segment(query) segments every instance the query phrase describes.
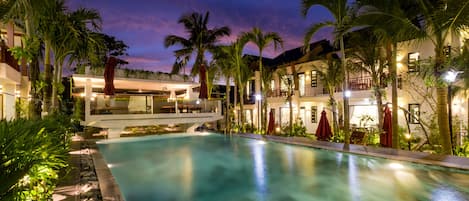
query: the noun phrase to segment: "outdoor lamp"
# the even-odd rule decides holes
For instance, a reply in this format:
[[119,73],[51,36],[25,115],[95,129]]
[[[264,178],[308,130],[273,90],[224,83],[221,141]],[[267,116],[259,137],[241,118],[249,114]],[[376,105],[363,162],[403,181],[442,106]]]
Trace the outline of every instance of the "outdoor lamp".
[[409,133],[405,134],[405,138],[407,141],[408,145],[408,149],[410,152],[411,148],[411,135],[412,134]]
[[444,80],[448,82],[449,83],[453,83],[456,79],[456,78],[459,73],[459,72],[452,70],[450,70],[446,72],[444,76]]
[[255,97],[256,100],[259,101],[263,98],[262,97],[260,94],[256,94]]
[[350,90],[346,90],[345,93],[345,97],[350,98],[351,96],[351,91]]

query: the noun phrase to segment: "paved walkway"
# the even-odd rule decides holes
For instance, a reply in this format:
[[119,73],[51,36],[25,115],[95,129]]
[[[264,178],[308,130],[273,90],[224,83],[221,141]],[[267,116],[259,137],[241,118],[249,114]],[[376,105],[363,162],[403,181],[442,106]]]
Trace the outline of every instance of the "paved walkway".
[[53,201],[94,201],[103,200],[101,194],[95,169],[92,157],[92,149],[89,148],[93,143],[88,142],[79,136],[73,136],[72,141],[69,163],[70,165],[70,171],[60,182],[55,190],[53,197]]

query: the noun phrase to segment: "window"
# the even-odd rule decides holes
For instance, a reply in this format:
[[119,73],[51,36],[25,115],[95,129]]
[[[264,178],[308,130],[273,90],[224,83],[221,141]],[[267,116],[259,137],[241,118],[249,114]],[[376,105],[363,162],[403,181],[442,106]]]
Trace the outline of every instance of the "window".
[[280,110],[280,125],[284,126],[285,125],[289,123],[289,119],[290,111],[289,107],[281,107]]
[[299,75],[298,73],[299,84],[299,88],[300,96],[304,96],[305,94],[305,75],[304,73],[300,73]]
[[305,107],[300,107],[299,113],[299,117],[303,125],[307,124],[306,123],[306,112]]
[[275,90],[275,80],[273,79],[272,78],[271,83],[270,89],[273,91]]
[[[287,92],[289,91],[289,87],[292,87],[293,90],[294,88],[293,76],[291,75],[283,75],[281,79],[280,88],[282,92]],[[290,85],[292,86],[289,86]]]
[[317,87],[318,82],[318,78],[317,71],[313,70],[312,72],[311,70],[311,87]]
[[409,118],[408,119],[409,123],[414,124],[419,124],[420,114],[420,104],[409,104],[408,107],[409,114]]
[[415,53],[409,53],[408,56],[408,72],[418,72],[419,70],[418,62],[419,60],[419,53],[417,52],[413,52]]
[[317,106],[312,106],[311,109],[311,123],[317,123]]

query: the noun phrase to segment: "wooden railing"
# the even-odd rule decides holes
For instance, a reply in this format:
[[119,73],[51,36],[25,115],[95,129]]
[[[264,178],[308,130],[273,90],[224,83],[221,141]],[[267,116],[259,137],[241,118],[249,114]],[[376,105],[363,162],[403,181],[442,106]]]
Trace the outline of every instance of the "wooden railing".
[[0,63],[5,63],[7,64],[19,72],[20,70],[18,62],[13,56],[10,51],[8,51],[9,48],[3,43],[0,42]]

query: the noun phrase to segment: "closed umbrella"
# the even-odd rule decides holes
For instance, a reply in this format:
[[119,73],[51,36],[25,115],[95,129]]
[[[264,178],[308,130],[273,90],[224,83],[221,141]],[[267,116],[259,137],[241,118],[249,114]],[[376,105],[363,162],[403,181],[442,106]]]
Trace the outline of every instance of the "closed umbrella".
[[207,81],[206,73],[206,69],[204,64],[201,64],[200,67],[199,71],[200,75],[199,74],[200,82],[200,87],[199,98],[202,99],[207,99],[208,97],[208,93],[206,79]]
[[332,133],[331,128],[327,119],[326,112],[323,110],[321,113],[321,115],[317,130],[316,131],[316,135],[318,140],[328,141],[332,137]]
[[267,133],[270,134],[272,134],[274,130],[275,124],[275,115],[273,109],[271,109],[269,113],[269,121]]
[[384,133],[380,135],[380,142],[383,147],[392,147],[392,120],[391,111],[387,105],[386,105],[384,110],[383,129]]
[[114,70],[117,64],[118,60],[114,57],[110,56],[105,65],[105,69],[104,74],[105,85],[104,90],[103,89],[105,95],[114,95],[115,91],[114,84],[113,85],[114,77]]

